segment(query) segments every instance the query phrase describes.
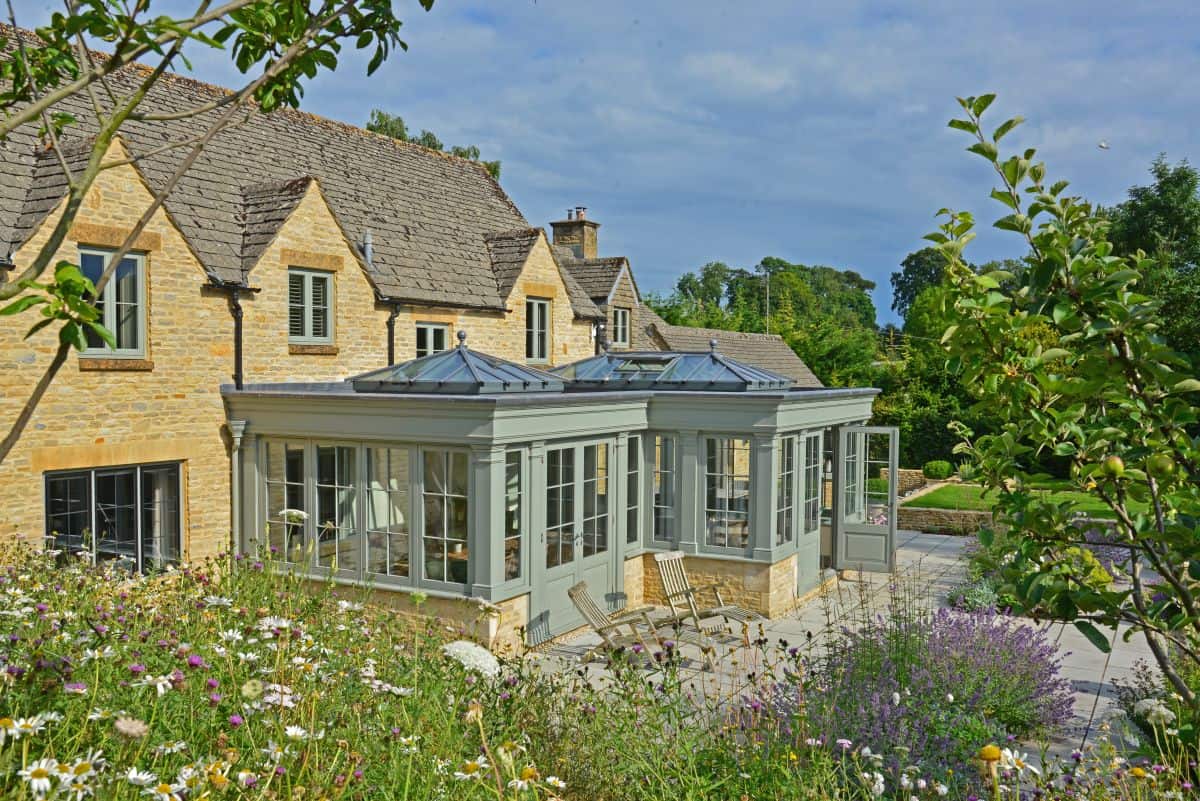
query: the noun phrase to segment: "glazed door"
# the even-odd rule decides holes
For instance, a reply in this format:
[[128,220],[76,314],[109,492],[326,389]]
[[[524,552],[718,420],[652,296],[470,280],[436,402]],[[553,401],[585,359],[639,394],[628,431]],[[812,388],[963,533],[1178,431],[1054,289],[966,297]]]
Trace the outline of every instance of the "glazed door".
[[530,637],[536,641],[573,629],[584,624],[567,595],[567,590],[579,581],[586,581],[590,591],[600,604],[611,606],[615,572],[613,555],[610,468],[611,448],[606,442],[546,449],[545,518],[546,523],[542,538],[542,565],[541,590],[533,595],[541,609],[530,610],[535,618],[542,616]]
[[870,572],[890,572],[894,565],[897,505],[898,430],[894,427],[866,426],[842,426],[838,435],[837,464],[835,468],[835,568]]

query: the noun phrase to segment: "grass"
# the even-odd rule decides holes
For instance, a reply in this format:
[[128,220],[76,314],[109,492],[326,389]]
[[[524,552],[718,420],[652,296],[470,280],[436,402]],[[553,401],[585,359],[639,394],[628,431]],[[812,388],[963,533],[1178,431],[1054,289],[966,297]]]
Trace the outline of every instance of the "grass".
[[[956,483],[946,485],[905,502],[909,507],[955,510],[990,511],[993,507],[995,495],[984,491],[978,484]],[[1113,513],[1100,499],[1087,493],[1069,488],[1069,482],[1051,479],[1040,484],[1038,491],[1044,493],[1050,501],[1061,503],[1070,501],[1076,504],[1076,509],[1092,517],[1113,518]],[[1131,511],[1141,511],[1145,508],[1144,504],[1131,503]]]

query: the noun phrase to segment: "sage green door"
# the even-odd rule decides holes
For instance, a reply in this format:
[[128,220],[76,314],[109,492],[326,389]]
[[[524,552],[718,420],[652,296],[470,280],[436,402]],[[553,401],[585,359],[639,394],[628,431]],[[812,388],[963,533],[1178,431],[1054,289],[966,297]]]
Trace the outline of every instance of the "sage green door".
[[890,572],[894,565],[897,513],[898,428],[892,427],[852,425],[839,428],[836,457],[834,490],[835,496],[835,568],[869,572]]
[[584,623],[568,597],[567,590],[579,581],[586,581],[590,591],[602,606],[613,606],[615,586],[611,480],[611,446],[607,441],[547,448],[545,462],[545,527],[541,534],[541,550],[534,554],[536,566],[531,614],[530,641],[537,642],[580,626]]

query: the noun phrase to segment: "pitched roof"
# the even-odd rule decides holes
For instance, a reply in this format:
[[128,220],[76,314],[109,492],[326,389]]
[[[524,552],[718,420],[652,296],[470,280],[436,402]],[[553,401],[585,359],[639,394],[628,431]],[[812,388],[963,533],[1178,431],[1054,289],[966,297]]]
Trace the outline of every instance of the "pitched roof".
[[[358,243],[369,229],[373,240],[373,262],[366,267],[378,292],[385,298],[418,304],[503,310],[500,282],[485,240],[487,234],[528,227],[524,217],[483,166],[478,163],[295,110],[282,109],[270,114],[255,114],[217,134],[165,200],[165,208],[210,276],[216,281],[246,283],[254,249],[286,218],[270,205],[295,203],[296,180],[315,179],[347,238]],[[56,159],[39,144],[35,123],[16,130],[0,147],[0,257],[18,248],[62,196],[65,187],[53,177]],[[143,157],[134,164],[152,190],[163,186],[191,148],[162,149],[165,143],[187,142],[210,125],[223,108],[183,120],[126,123],[120,138],[132,155]],[[142,106],[144,112],[177,113],[229,95],[228,90],[168,73],[153,86]],[[95,123],[88,98],[77,94],[55,108],[73,114],[80,123],[67,129],[71,139],[91,137]],[[128,88],[148,68],[136,64],[109,77],[117,90]],[[0,36],[9,36],[11,49],[17,34],[36,47],[35,35],[0,24]],[[577,284],[572,307],[594,315],[597,311]]]
[[636,348],[653,347],[661,350],[682,351],[708,350],[710,341],[715,340],[720,352],[735,359],[791,378],[799,388],[820,388],[824,385],[780,336],[760,333],[747,333],[705,328],[672,325],[664,321],[647,306],[643,305],[640,312],[647,321],[641,331],[634,331]]
[[731,358],[710,343],[709,349],[695,352],[661,351],[629,352],[607,352],[552,370],[569,382],[569,389],[576,391],[612,391],[638,389],[677,391],[714,391],[737,392],[776,391],[790,388],[794,383],[791,377]]
[[560,263],[571,273],[588,296],[596,305],[603,306],[608,303],[615,285],[623,272],[627,272],[634,288],[635,295],[641,297],[628,258],[623,256],[585,259],[576,257],[570,248],[555,244],[553,250]]
[[279,229],[291,214],[313,182],[310,176],[295,179],[256,185],[244,188],[242,193],[244,226],[241,254],[243,272],[248,272],[274,238]]
[[[520,274],[522,268],[539,239],[545,235],[542,228],[522,228],[487,235],[485,239],[502,299],[507,298]],[[552,248],[551,253],[570,300],[574,315],[578,318],[603,319],[604,315],[589,298]]]

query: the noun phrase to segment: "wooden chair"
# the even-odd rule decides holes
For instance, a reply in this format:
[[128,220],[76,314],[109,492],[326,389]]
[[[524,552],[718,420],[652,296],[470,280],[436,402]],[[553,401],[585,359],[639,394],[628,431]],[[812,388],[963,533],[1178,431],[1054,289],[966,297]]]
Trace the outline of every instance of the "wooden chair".
[[[670,617],[657,621],[660,625],[664,622],[674,621],[678,624],[690,619],[701,632],[706,631],[702,622],[716,618],[723,618],[726,622],[737,621],[745,626],[753,622],[764,620],[763,616],[756,612],[735,605],[725,604],[716,585],[702,585],[693,587],[690,583],[684,568],[684,554],[681,550],[654,554],[663,587],[664,597],[670,608]],[[716,605],[702,608],[696,597],[703,591],[711,591]]]
[[[610,651],[641,645],[645,654],[649,656],[655,652],[649,647],[652,641],[659,650],[664,649],[664,641],[658,625],[650,617],[651,607],[622,610],[611,614],[604,611],[591,595],[584,580],[568,589],[568,596],[585,620],[603,640],[603,645],[592,649],[585,655],[584,661],[588,661],[600,650]],[[712,646],[702,632],[695,633],[673,630],[667,639],[698,646],[702,651],[706,668],[712,668]]]

